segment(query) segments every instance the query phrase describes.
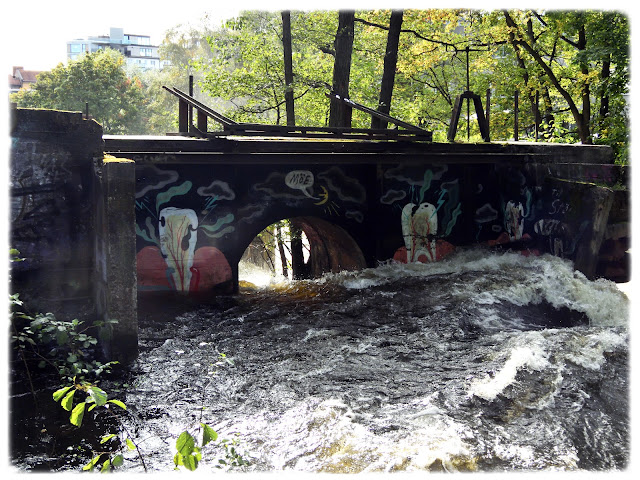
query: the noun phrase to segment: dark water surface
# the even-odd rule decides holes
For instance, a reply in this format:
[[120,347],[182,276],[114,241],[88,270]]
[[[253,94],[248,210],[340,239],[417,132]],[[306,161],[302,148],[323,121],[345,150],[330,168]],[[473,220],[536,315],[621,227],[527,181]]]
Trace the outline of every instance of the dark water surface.
[[[174,315],[169,312],[141,316],[141,354],[135,366],[132,384],[123,399],[129,407],[128,428],[136,435],[150,470],[172,470],[176,436],[202,421],[213,426],[224,438],[236,438],[241,452],[252,461],[243,471],[358,472],[432,471],[621,470],[629,464],[629,429],[628,300],[611,281],[588,281],[563,260],[550,256],[527,258],[517,254],[466,251],[436,264],[386,265],[356,273],[331,274],[319,280],[284,284],[266,289],[246,289],[240,295]],[[207,446],[199,470],[213,470],[221,452]],[[234,365],[216,366],[219,352],[228,355]],[[135,461],[125,463],[131,472],[142,469]]]
[[[454,471],[621,471],[630,463],[628,298],[610,281],[588,281],[563,260],[549,256],[527,258],[517,254],[469,250],[434,264],[389,264],[359,272],[328,275],[322,279],[243,289],[240,295],[216,298],[213,304],[185,306],[140,303],[140,354],[123,387],[106,379],[100,386],[129,406],[123,424],[139,445],[149,472],[172,471],[177,436],[187,428],[194,434],[201,421],[215,427],[221,438],[236,439],[239,451],[252,465],[235,470],[254,472],[328,472],[332,473]],[[113,422],[87,420],[80,431],[68,424],[68,414],[52,401],[49,389],[39,392],[40,409],[33,416],[29,391],[12,395],[12,462],[21,470],[81,471],[103,434],[118,426]],[[211,443],[204,450],[198,472],[214,471],[225,450]],[[132,473],[144,470],[134,451],[128,453],[122,469]],[[223,352],[234,364],[218,364]]]

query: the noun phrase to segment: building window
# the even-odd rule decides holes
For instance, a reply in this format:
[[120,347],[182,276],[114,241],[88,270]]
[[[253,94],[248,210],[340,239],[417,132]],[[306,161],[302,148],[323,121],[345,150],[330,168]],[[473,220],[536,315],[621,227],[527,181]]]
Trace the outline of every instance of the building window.
[[153,55],[153,49],[151,48],[141,48],[140,51],[140,55],[143,56],[149,57]]
[[81,53],[82,51],[82,45],[80,44],[71,44],[70,47],[70,52],[73,53]]

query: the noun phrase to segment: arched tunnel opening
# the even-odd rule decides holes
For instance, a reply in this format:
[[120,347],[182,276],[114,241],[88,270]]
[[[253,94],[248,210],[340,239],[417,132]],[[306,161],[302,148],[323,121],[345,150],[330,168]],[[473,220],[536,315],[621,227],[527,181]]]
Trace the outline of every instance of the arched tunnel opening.
[[335,273],[346,270],[356,270],[368,267],[363,254],[358,245],[348,232],[339,226],[317,217],[294,217],[281,220],[270,225],[261,231],[246,248],[239,264],[238,277],[240,286],[266,286],[273,283],[317,278],[328,272]]

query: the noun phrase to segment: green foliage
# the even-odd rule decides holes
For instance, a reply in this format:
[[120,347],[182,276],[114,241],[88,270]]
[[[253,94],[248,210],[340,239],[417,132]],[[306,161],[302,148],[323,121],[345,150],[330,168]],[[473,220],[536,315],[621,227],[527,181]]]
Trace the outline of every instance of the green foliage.
[[[16,309],[24,304],[19,298],[19,294],[10,295],[11,311],[10,315],[13,333],[11,337],[11,341],[22,356],[25,361],[37,363],[38,368],[53,367],[62,378],[69,380],[77,376],[100,376],[103,372],[108,371],[116,362],[103,363],[93,358],[92,351],[97,344],[97,339],[87,333],[88,329],[83,327],[83,323],[77,319],[71,321],[57,320],[52,313],[39,314],[32,316]],[[117,321],[111,320],[106,323],[116,323]]]
[[[219,439],[218,433],[210,426],[200,421],[195,436],[190,433],[188,429],[181,432],[176,441],[176,452],[174,456],[175,469],[183,467],[191,471],[196,470],[203,457],[202,453],[205,446],[210,445],[216,446],[224,451],[224,458],[218,458],[216,468],[228,468],[246,466],[250,464],[236,449],[238,444],[237,440]],[[217,362],[213,366],[219,367],[226,365],[233,365],[233,362],[223,353],[219,353]],[[217,373],[210,370],[206,373],[210,378]],[[202,439],[199,446],[196,440],[196,436]],[[202,390],[204,395],[206,384]],[[201,411],[201,421],[202,419],[202,413],[204,407]]]
[[226,468],[248,466],[249,462],[235,449],[239,445],[237,440],[222,439],[218,442],[218,434],[213,428],[206,424],[200,422],[198,430],[202,432],[202,444],[198,446],[194,437],[186,430],[181,433],[176,442],[176,452],[174,456],[174,462],[176,470],[181,466],[188,470],[193,471],[197,469],[199,463],[202,459],[202,451],[205,446],[211,443],[216,444],[224,450],[224,458],[218,458],[216,468]]
[[25,260],[26,259],[20,257],[20,253],[17,249],[11,248],[9,250],[9,258],[10,262],[20,262]]
[[[122,401],[108,398],[108,394],[96,385],[83,381],[76,383],[74,378],[74,383],[56,390],[53,394],[53,400],[61,405],[64,410],[70,413],[69,422],[76,427],[81,427],[85,418],[85,414],[99,407],[113,417],[119,420],[118,416],[112,412],[109,405],[114,405],[123,410],[128,409]],[[107,472],[123,465],[124,461],[123,452],[137,450],[140,459],[146,470],[142,456],[137,446],[125,429],[123,423],[119,422],[123,432],[119,435],[111,433],[102,436],[100,443],[106,447],[113,444],[115,440],[119,440],[115,449],[94,452],[90,461],[83,467],[83,471],[91,471],[99,466],[101,472]],[[74,406],[74,398],[77,402],[76,393],[87,395],[83,401],[78,401]]]
[[196,446],[194,438],[186,431],[181,433],[176,442],[176,448],[177,452],[174,457],[174,462],[177,468],[179,466],[183,466],[188,470],[194,471],[202,457],[201,452],[201,448]]
[[145,101],[142,84],[137,77],[128,78],[125,68],[125,58],[118,52],[110,49],[84,54],[77,59],[64,64],[60,64],[50,71],[41,73],[36,84],[30,89],[20,91],[10,97],[20,107],[56,109],[85,112],[85,103],[89,104],[90,115],[102,124],[105,133],[116,134],[135,134],[144,133],[145,129],[144,115]]
[[[391,115],[434,131],[434,141],[445,141],[455,97],[466,90],[466,47],[469,47],[470,88],[484,100],[487,90],[491,91],[491,137],[495,140],[508,140],[514,137],[514,93],[519,92],[519,139],[534,140],[535,123],[539,121],[539,138],[546,141],[595,143],[611,145],[619,162],[624,163],[628,155],[628,113],[625,99],[629,82],[629,20],[619,12],[595,11],[508,11],[516,26],[509,26],[503,11],[433,9],[429,10],[406,10],[404,14],[392,104]],[[284,96],[282,26],[279,12],[243,12],[208,37],[212,56],[192,63],[203,77],[202,88],[212,96],[228,100],[233,106],[224,113],[239,121],[284,124]],[[328,102],[324,95],[332,80],[337,11],[293,11],[291,16],[296,122],[301,125],[327,125]],[[390,12],[386,10],[357,11],[351,70],[350,97],[365,105],[375,107],[378,99]],[[354,110],[352,126],[369,127],[370,117]],[[479,140],[478,126],[472,117],[469,125],[472,141]],[[461,115],[459,132],[467,129],[466,115]],[[536,94],[539,100],[539,118],[533,117]],[[537,60],[523,45],[540,55]]]

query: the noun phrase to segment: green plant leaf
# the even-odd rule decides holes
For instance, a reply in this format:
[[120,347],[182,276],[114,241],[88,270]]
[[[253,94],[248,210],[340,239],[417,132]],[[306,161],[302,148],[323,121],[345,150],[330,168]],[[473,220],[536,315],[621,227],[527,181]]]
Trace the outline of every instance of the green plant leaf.
[[183,463],[182,463],[184,467],[191,471],[195,471],[197,469],[198,461],[196,457],[192,455],[186,455],[188,456],[183,456]]
[[100,442],[102,444],[106,443],[106,442],[115,437],[116,437],[116,434],[108,434],[103,436]]
[[111,463],[111,461],[109,457],[107,460],[105,460],[101,469],[100,472],[103,473],[107,472]]
[[69,340],[68,332],[64,331],[58,331],[56,335],[56,339],[57,343],[61,346],[67,344]]
[[177,440],[176,444],[176,448],[180,454],[186,457],[191,454],[194,450],[195,444],[195,440],[187,431],[183,431],[180,435]]
[[87,464],[83,467],[84,472],[85,471],[92,470],[99,460],[101,456],[102,455],[97,455]]
[[202,445],[204,446],[213,441],[217,440],[218,436],[217,432],[214,430],[208,425],[202,423],[200,424],[203,429],[203,443]]
[[111,462],[114,467],[118,467],[123,465],[124,459],[123,455],[122,454],[118,454],[113,458]]
[[127,438],[126,441],[127,446],[129,449],[130,450],[135,450],[136,448],[135,444],[133,443],[131,439]]
[[75,387],[73,386],[68,386],[57,390],[53,393],[53,400],[56,402],[60,401],[60,399],[71,389]]
[[127,409],[126,405],[121,401],[120,400],[112,399],[113,400],[108,400],[109,403],[112,403],[116,405],[125,410]]
[[85,410],[86,402],[82,402],[74,407],[70,417],[70,423],[76,426],[80,427],[82,423]]
[[76,391],[77,390],[73,389],[62,399],[61,404],[62,408],[66,410],[66,411],[70,411],[72,410],[73,402],[74,395]]
[[88,388],[87,392],[92,400],[99,406],[105,405],[107,402],[107,394],[101,389],[95,386],[93,386]]

